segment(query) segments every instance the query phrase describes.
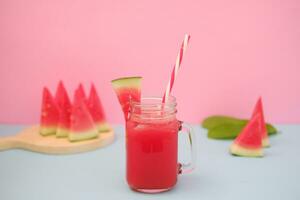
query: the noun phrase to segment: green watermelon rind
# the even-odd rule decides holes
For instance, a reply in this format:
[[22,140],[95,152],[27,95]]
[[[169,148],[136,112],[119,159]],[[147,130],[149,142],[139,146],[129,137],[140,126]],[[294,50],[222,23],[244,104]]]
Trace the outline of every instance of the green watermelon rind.
[[101,133],[110,131],[112,129],[110,125],[108,124],[110,123],[104,122],[99,122],[95,124],[98,130],[98,132],[100,132]]
[[116,90],[116,89],[125,87],[128,88],[138,88],[140,87],[140,83],[142,79],[143,78],[139,76],[136,76],[132,77],[126,77],[115,79],[111,81],[112,84],[114,89]]
[[39,133],[43,136],[54,135],[56,134],[57,127],[55,126],[43,126],[41,125],[39,129]]
[[69,133],[69,130],[65,128],[58,127],[56,133],[56,137],[60,138],[65,137],[67,137]]
[[91,129],[87,131],[81,132],[79,133],[71,131],[68,136],[68,138],[70,142],[74,142],[86,140],[94,139],[98,137],[98,135],[99,135],[97,130],[93,128],[94,129]]
[[245,157],[263,157],[264,155],[263,153],[263,149],[261,148],[252,148],[242,147],[242,146],[235,143],[234,143],[230,146],[230,150],[229,150],[232,155],[240,156]]

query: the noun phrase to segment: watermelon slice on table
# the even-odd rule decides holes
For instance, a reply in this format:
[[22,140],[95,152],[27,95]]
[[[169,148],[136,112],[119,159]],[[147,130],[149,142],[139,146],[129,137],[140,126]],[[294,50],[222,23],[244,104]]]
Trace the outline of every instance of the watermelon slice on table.
[[70,131],[68,135],[69,140],[73,142],[74,141],[79,141],[83,140],[92,139],[98,137],[98,132],[97,128],[94,123],[93,119],[88,109],[86,104],[82,98],[79,97],[81,96],[76,93],[80,92],[77,90],[75,93],[74,103],[73,103],[71,115],[71,122]]
[[59,120],[57,129],[56,134],[57,137],[67,137],[68,135],[69,130],[70,126],[71,105],[71,103],[66,90],[62,81],[60,81],[57,88],[56,93],[55,99],[57,104],[59,108]]
[[141,98],[141,83],[142,77],[124,77],[122,78],[116,79],[111,81],[112,83],[112,85],[117,95],[118,99],[120,103],[121,104],[125,119],[126,121],[128,118],[128,114],[130,105],[129,104],[130,100],[138,101],[139,102]]
[[91,85],[90,93],[89,97],[87,101],[88,108],[90,113],[93,118],[94,122],[95,123],[97,127],[99,132],[105,132],[110,130],[110,127],[106,120],[102,104],[95,88],[94,84]]
[[260,122],[262,138],[262,146],[265,147],[269,147],[270,145],[268,134],[265,121],[264,116],[262,100],[262,98],[260,97],[257,102],[254,109],[252,116],[253,117],[258,114],[262,115],[261,116],[260,120],[261,120]]
[[230,146],[230,150],[231,154],[240,156],[251,157],[262,157],[263,155],[262,144],[261,125],[260,126],[261,120],[261,116],[262,115],[258,114],[251,118],[251,119],[242,131],[237,137],[234,141],[232,145]]
[[45,86],[43,90],[42,109],[40,121],[40,134],[46,136],[44,135],[49,135],[56,134],[57,124],[58,126],[59,114],[59,109],[54,99],[49,90],[48,90]]

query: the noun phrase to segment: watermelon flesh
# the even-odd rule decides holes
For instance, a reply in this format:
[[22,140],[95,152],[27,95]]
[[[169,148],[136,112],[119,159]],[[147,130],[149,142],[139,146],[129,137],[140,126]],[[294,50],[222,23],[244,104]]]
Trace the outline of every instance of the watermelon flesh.
[[105,132],[110,130],[111,129],[109,125],[106,121],[106,120],[102,104],[98,95],[95,87],[93,83],[91,86],[90,93],[89,97],[87,101],[87,105],[90,113],[93,118],[94,122],[95,123],[97,127],[99,132]]
[[64,86],[62,81],[60,81],[57,88],[56,93],[55,99],[57,104],[59,108],[59,118],[58,125],[56,133],[57,138],[58,137],[67,137],[69,132],[70,124],[71,106],[72,108],[71,103],[66,90]]
[[68,135],[68,137],[71,142],[84,140],[91,139],[98,137],[98,132],[97,128],[94,123],[93,119],[87,107],[86,103],[81,97],[79,93],[78,95],[79,90],[76,90],[75,92],[73,105],[71,115],[71,122],[70,131]]
[[78,87],[75,92],[76,99],[78,99],[82,100],[86,103],[87,100],[85,92],[83,87],[81,83],[80,83]]
[[131,100],[135,101],[140,102],[141,96],[141,82],[142,78],[140,77],[126,77],[117,79],[111,81],[112,83],[113,88],[117,95],[119,102],[121,105],[124,115],[126,121],[129,117],[128,114],[130,107],[130,102]]
[[231,154],[240,156],[251,157],[261,157],[263,156],[262,145],[261,124],[260,126],[261,120],[261,116],[262,115],[258,114],[251,118],[251,119],[242,131],[237,137],[234,141],[232,145],[230,146],[230,150]]
[[260,120],[261,120],[260,122],[262,138],[262,146],[265,147],[269,147],[270,145],[268,134],[265,121],[264,116],[262,100],[262,98],[260,97],[257,102],[255,106],[254,110],[252,114],[252,118],[253,117],[258,114],[262,115],[261,116]]
[[49,135],[56,134],[56,131],[59,119],[59,109],[54,99],[49,90],[45,87],[44,87],[43,91],[42,108],[40,122],[40,134],[46,136],[44,135]]

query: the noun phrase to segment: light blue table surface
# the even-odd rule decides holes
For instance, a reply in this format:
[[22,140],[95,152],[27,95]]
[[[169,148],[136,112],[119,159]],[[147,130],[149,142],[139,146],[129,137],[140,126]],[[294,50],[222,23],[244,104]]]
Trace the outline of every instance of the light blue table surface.
[[[281,200],[300,199],[300,125],[281,125],[277,126],[281,133],[270,138],[271,147],[265,150],[265,158],[245,158],[232,156],[227,152],[231,141],[219,141],[208,139],[206,135],[206,131],[198,126],[194,126],[197,138],[198,148],[198,167],[193,173],[179,176],[177,186],[171,191],[159,194],[152,195],[133,192],[127,187],[125,179],[125,153],[124,130],[123,126],[114,126],[117,140],[109,146],[92,152],[64,156],[47,155],[21,150],[11,150],[0,152],[0,200],[46,200],[50,199],[95,200],[118,199],[122,200],[151,199],[194,199],[201,200],[212,199],[244,200],[248,199],[255,200],[262,199]],[[0,136],[13,134],[19,131],[23,126],[0,125]],[[181,134],[179,159],[190,157],[185,137]]]

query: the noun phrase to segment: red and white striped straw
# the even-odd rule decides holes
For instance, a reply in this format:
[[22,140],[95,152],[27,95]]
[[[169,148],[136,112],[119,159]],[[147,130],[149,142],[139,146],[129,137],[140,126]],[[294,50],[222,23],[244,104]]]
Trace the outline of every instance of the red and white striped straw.
[[179,52],[176,59],[176,62],[173,68],[171,76],[169,81],[165,92],[162,101],[163,103],[168,101],[169,96],[171,92],[172,88],[179,70],[182,60],[184,54],[187,48],[190,37],[191,36],[187,34],[186,33],[183,41]]

